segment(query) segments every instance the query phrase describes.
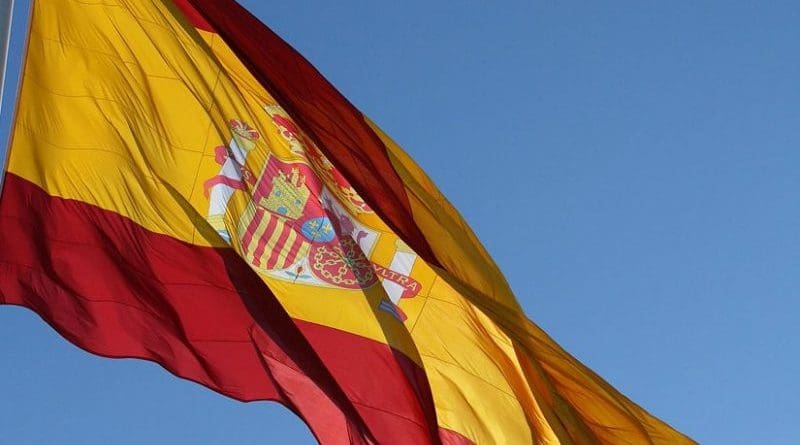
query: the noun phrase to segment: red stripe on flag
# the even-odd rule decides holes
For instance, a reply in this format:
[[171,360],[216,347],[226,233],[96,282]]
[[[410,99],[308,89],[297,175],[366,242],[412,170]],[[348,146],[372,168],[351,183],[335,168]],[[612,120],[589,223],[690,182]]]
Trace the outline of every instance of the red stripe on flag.
[[[194,246],[144,229],[123,216],[82,202],[48,196],[39,186],[7,173],[0,208],[0,303],[20,305],[34,310],[68,340],[93,353],[110,357],[131,357],[155,361],[173,373],[240,400],[279,400],[302,416],[322,443],[339,443],[347,436],[352,444],[367,443],[361,438],[373,435],[374,443],[439,443],[428,428],[427,383],[423,372],[413,361],[383,344],[324,326],[292,320],[260,278],[232,249]],[[215,238],[210,227],[207,236]]]
[[210,24],[189,4],[188,0],[173,0],[173,2],[181,11],[191,25],[199,29],[210,32],[214,32],[214,31]]

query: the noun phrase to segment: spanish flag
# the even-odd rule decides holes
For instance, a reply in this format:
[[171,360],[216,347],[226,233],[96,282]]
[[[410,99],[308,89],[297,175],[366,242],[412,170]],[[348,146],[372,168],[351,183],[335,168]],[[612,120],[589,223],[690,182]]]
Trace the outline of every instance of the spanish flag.
[[154,361],[173,373],[241,401],[271,400],[280,402],[303,419],[321,444],[590,444],[675,445],[695,443],[642,409],[568,354],[525,316],[504,277],[465,222],[413,160],[334,88],[312,65],[233,0],[34,0],[0,209],[0,303],[29,307],[76,346],[105,357],[132,357]]

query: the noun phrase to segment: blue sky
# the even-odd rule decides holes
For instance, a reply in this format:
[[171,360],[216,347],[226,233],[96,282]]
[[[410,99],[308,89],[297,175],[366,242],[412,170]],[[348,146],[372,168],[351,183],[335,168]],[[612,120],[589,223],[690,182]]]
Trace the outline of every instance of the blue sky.
[[[302,52],[347,96],[413,155],[466,217],[501,266],[528,315],[571,352],[648,410],[704,444],[800,444],[798,421],[800,288],[800,51],[800,3],[787,1],[611,2],[533,1],[476,2],[248,1],[241,2]],[[138,444],[143,443],[313,443],[304,426],[276,404],[241,404],[174,377],[150,363],[96,358],[70,345],[30,312],[0,307],[0,443]]]

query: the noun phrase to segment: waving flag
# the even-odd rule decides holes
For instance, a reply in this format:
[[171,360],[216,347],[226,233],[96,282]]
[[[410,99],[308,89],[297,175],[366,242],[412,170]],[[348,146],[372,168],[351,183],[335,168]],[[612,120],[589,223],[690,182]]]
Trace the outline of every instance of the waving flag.
[[503,276],[461,217],[408,155],[356,109],[302,57],[233,0],[111,0],[100,2],[34,0],[22,80],[0,207],[0,302],[32,308],[68,340],[91,352],[110,357],[133,357],[155,361],[175,374],[239,400],[276,400],[298,413],[322,444],[688,444],[693,442],[637,406],[565,352],[525,316]]

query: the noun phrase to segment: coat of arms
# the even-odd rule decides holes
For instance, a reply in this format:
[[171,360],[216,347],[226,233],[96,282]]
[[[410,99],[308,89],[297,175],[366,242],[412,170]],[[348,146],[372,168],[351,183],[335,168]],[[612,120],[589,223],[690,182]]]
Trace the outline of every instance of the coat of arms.
[[[242,255],[256,271],[267,276],[295,283],[344,289],[363,289],[382,283],[388,297],[379,307],[403,321],[405,316],[397,304],[401,298],[414,297],[419,291],[419,283],[409,276],[417,256],[399,241],[391,264],[384,266],[371,261],[370,256],[381,234],[360,223],[352,216],[359,212],[371,212],[369,208],[314,144],[308,141],[280,108],[272,106],[266,108],[277,131],[286,141],[292,155],[281,159],[271,150],[259,174],[255,174],[247,168],[248,156],[261,136],[257,130],[238,120],[230,120],[232,137],[228,145],[217,147],[215,158],[220,167],[219,174],[205,182],[209,205],[208,221],[229,244],[238,245]],[[232,195],[238,192],[246,193],[249,199],[245,208],[238,217],[235,230],[229,229],[224,220]]]

